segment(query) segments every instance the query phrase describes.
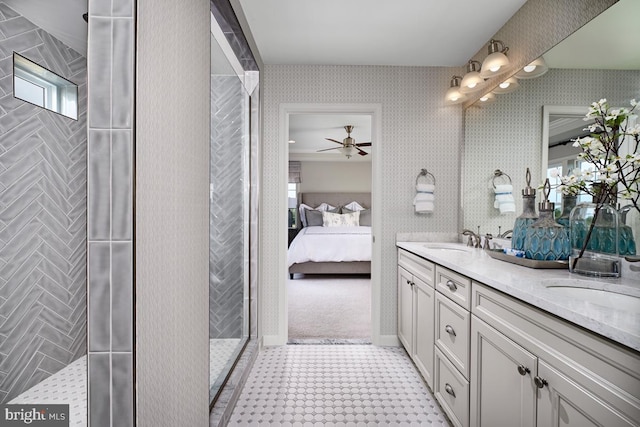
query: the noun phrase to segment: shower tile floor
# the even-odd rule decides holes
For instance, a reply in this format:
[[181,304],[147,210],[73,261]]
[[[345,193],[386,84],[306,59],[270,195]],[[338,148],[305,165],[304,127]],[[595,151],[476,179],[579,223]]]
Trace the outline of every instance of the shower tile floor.
[[234,339],[210,339],[210,351],[209,355],[210,359],[210,387],[217,382],[218,378],[230,361],[231,357],[236,350],[241,340],[233,338]]
[[399,347],[378,347],[370,345],[288,345],[266,348],[258,356],[231,416],[229,426],[431,426],[447,427],[451,425],[404,350]]

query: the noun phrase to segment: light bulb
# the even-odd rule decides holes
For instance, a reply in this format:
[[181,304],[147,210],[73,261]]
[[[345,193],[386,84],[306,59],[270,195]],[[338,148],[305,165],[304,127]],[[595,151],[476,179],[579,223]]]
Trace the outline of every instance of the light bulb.
[[536,68],[536,66],[534,65],[528,65],[524,67],[523,70],[524,71],[527,73],[529,73],[533,72]]
[[510,86],[510,82],[506,81],[499,84],[499,86],[500,88],[505,89],[509,87]]

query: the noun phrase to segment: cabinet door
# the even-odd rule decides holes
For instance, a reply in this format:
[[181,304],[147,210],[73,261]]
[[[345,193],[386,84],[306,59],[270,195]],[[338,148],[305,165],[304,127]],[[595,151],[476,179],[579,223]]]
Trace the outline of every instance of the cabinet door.
[[398,336],[410,356],[413,354],[413,278],[411,274],[398,265]]
[[415,309],[415,338],[413,360],[430,388],[433,389],[432,377],[434,358],[434,301],[435,293],[434,289],[425,282],[414,276],[415,287],[414,285]]
[[594,426],[603,427],[619,427],[638,426],[639,420],[632,420],[575,382],[569,377],[542,360],[538,364],[538,377],[544,380],[543,387],[539,390],[538,403],[538,427],[587,427]]
[[473,315],[471,325],[471,376],[470,417],[472,426],[493,427],[499,426],[520,427],[534,427],[536,423],[536,387],[533,380],[536,373],[536,357]]

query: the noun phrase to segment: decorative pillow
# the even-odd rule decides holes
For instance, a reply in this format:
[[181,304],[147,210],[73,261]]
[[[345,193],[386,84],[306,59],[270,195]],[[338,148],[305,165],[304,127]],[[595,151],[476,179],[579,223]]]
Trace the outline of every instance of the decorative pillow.
[[305,212],[308,210],[312,210],[325,211],[331,209],[335,209],[337,208],[326,203],[321,203],[318,207],[314,208],[308,205],[304,204],[300,204],[298,210],[299,208],[299,214],[302,224],[303,228],[308,226]]
[[[371,226],[371,210],[369,209],[362,209],[364,210],[354,211],[360,213],[359,220],[359,225],[362,226]],[[343,206],[342,211],[343,214],[348,213],[355,212]]]
[[323,224],[324,227],[334,227],[355,226],[359,226],[359,219],[360,211],[344,214],[340,214],[328,212],[322,212]]
[[355,201],[350,202],[350,203],[343,206],[344,208],[348,209],[353,212],[353,211],[357,211],[364,210],[365,208]]
[[[306,209],[305,211],[307,226],[323,226],[323,211],[311,209]],[[325,211],[331,213],[339,213],[339,207],[332,209]]]

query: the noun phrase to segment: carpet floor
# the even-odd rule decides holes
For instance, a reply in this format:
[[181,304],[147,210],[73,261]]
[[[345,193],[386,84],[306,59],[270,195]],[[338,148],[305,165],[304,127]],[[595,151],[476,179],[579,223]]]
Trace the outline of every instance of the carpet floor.
[[288,308],[289,340],[328,339],[371,339],[371,279],[367,276],[340,276],[318,275],[304,275],[303,277],[288,281]]

